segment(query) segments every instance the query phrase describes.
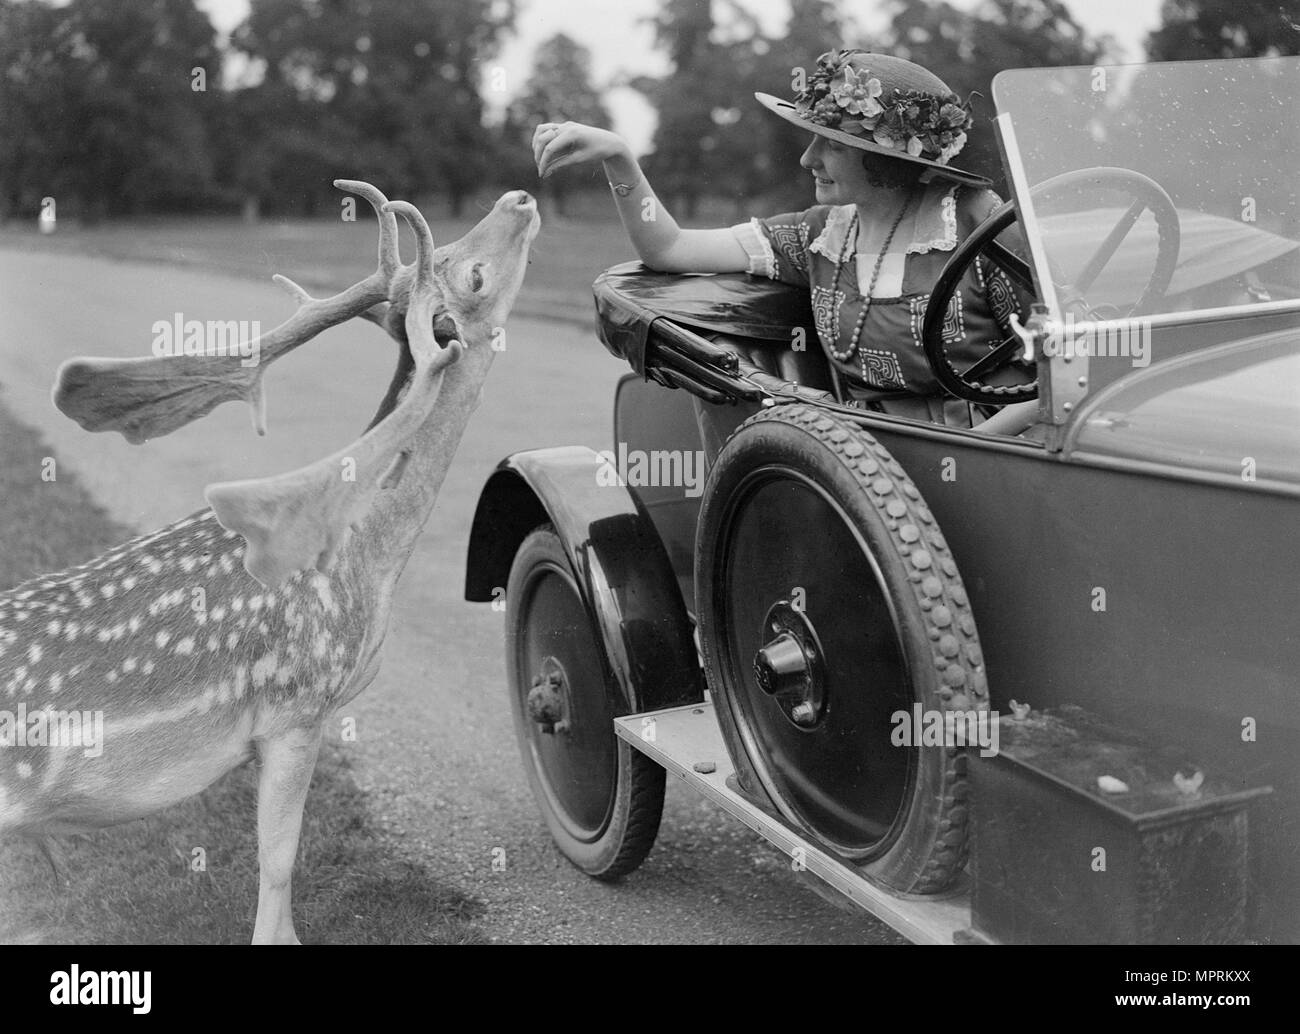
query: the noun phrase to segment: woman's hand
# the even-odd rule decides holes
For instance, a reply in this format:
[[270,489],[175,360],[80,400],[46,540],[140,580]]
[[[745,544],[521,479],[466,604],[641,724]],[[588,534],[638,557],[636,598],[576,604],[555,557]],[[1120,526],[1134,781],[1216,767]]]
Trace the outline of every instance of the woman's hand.
[[630,153],[626,142],[614,132],[573,122],[559,123],[542,123],[535,129],[532,144],[539,175],[544,178],[559,169],[597,161],[603,161]]
[[539,175],[545,178],[558,170],[599,161],[604,163],[604,171],[614,192],[614,201],[625,229],[641,260],[651,268],[666,272],[744,272],[748,265],[748,256],[731,229],[682,230],[655,195],[625,141],[613,132],[573,122],[540,124],[534,132],[532,144]]

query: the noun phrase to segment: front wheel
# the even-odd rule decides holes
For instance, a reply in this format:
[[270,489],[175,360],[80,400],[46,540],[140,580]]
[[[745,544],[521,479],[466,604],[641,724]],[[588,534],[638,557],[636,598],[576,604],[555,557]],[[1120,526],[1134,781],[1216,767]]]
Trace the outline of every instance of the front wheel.
[[665,770],[615,736],[613,719],[630,712],[607,668],[603,647],[559,537],[549,524],[527,535],[514,558],[507,589],[506,653],[513,717],[523,763],[538,807],[560,851],[579,869],[597,879],[614,880],[637,868],[651,849],[660,824],[665,788]]

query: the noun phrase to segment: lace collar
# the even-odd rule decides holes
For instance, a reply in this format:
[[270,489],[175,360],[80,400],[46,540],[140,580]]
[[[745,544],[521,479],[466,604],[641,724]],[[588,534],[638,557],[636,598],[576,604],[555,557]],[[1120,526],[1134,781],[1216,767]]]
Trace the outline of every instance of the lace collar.
[[[956,210],[956,192],[961,185],[937,178],[927,186],[913,221],[913,235],[905,250],[904,254],[924,254],[933,250],[949,251],[955,248],[957,241]],[[808,250],[818,252],[832,261],[837,260],[843,249],[854,212],[852,204],[832,207],[822,231]],[[889,250],[895,253],[898,249],[896,245]]]

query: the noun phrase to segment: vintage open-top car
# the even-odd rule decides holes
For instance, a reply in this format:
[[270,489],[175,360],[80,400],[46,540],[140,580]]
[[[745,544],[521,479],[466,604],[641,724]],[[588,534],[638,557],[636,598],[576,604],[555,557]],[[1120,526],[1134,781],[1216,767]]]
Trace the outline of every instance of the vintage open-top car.
[[[630,263],[602,274],[595,287],[601,341],[633,368],[617,389],[613,449],[549,448],[508,456],[485,485],[470,536],[467,599],[507,599],[507,667],[520,744],[537,802],[561,851],[593,877],[615,878],[641,863],[658,829],[667,766],[854,899],[918,941],[1300,941],[1300,570],[1294,546],[1300,512],[1300,212],[1294,187],[1300,160],[1300,59],[1006,71],[993,84],[1010,199],[954,251],[917,328],[917,341],[941,385],[972,406],[972,429],[935,425],[852,406],[827,373],[804,290],[745,276],[662,276]],[[949,305],[962,276],[982,275],[991,261],[1033,300],[1015,335],[965,371],[948,362]],[[993,380],[1012,363],[1037,374],[1032,384]]]

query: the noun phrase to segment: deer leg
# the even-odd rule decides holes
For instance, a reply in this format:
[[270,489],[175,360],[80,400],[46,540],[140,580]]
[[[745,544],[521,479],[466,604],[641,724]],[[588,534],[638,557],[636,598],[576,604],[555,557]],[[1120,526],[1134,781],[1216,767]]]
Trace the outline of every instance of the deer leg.
[[61,893],[71,885],[68,873],[67,854],[64,846],[51,836],[38,839],[38,847],[43,857],[49,866],[56,891]]
[[316,762],[322,734],[321,726],[296,729],[258,743],[261,766],[258,787],[259,896],[253,944],[298,944],[291,913],[291,878],[299,841],[304,803]]

